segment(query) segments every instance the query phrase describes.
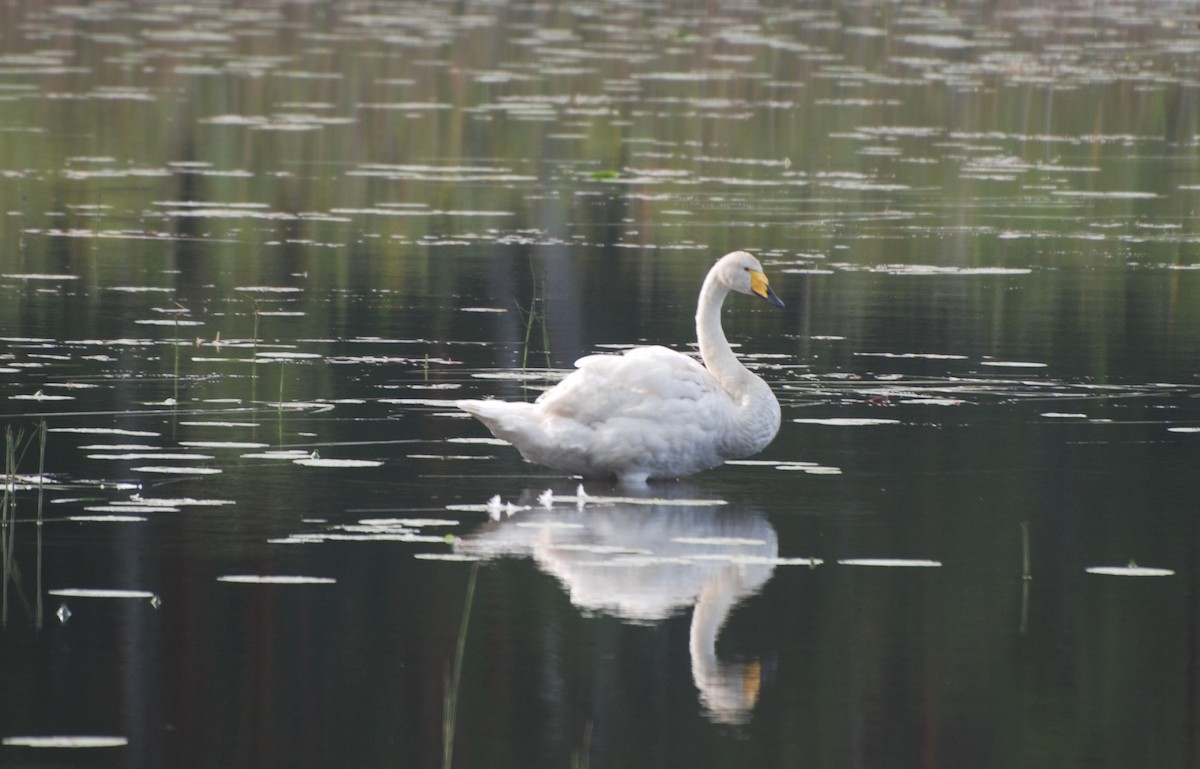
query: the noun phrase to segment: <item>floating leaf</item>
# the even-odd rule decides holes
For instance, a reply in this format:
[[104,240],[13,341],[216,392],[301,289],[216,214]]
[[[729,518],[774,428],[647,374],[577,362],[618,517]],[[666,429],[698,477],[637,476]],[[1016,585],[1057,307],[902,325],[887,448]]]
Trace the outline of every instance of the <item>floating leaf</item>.
[[292,585],[321,584],[333,584],[337,582],[335,578],[294,575],[254,575],[242,574],[240,575],[227,575],[218,577],[216,581],[228,583],[251,584]]
[[128,738],[121,736],[76,735],[48,735],[46,736],[18,736],[6,737],[0,740],[0,744],[10,746],[45,749],[67,749],[121,747],[128,745]]
[[921,568],[942,567],[942,562],[933,560],[918,559],[875,558],[858,558],[854,559],[841,559],[836,562],[841,565],[877,567],[912,567]]
[[344,468],[377,467],[382,465],[383,461],[373,460],[343,459],[315,457],[311,456],[292,460],[295,464],[312,467],[333,467]]
[[62,597],[113,599],[149,599],[155,597],[155,593],[138,590],[106,589],[75,588],[48,590],[47,594]]
[[1142,567],[1132,563],[1126,566],[1103,566],[1089,567],[1084,570],[1088,573],[1102,575],[1136,577],[1152,577],[1171,576],[1175,574],[1173,570],[1162,568]]
[[821,425],[830,426],[870,426],[900,424],[899,420],[879,418],[800,418],[791,420],[796,423]]

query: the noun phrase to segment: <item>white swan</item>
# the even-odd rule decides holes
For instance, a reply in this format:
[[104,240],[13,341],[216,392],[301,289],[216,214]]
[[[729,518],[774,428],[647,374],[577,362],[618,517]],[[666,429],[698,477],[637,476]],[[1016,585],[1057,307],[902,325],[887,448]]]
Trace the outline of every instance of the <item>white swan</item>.
[[758,260],[745,251],[735,251],[720,258],[707,274],[699,295],[695,324],[703,367],[694,358],[660,346],[634,348],[620,355],[588,355],[575,363],[577,370],[532,403],[479,400],[458,400],[457,406],[480,419],[495,436],[511,442],[527,460],[559,470],[591,478],[615,477],[623,483],[640,484],[651,478],[678,478],[759,452],[777,435],[781,408],[767,384],[743,366],[727,342],[720,321],[721,306],[729,291],[752,294],[784,307],[770,286]]

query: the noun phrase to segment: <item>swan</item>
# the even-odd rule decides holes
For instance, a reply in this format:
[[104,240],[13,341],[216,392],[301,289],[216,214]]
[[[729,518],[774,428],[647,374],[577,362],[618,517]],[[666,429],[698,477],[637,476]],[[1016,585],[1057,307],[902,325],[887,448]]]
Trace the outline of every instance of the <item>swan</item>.
[[637,347],[618,355],[594,354],[576,361],[576,370],[532,403],[491,400],[459,400],[455,405],[479,419],[497,437],[513,444],[528,461],[587,478],[615,478],[623,484],[640,485],[651,479],[675,479],[759,452],[773,440],[780,426],[780,407],[768,385],[739,362],[725,337],[720,320],[721,307],[729,291],[758,296],[779,307],[785,306],[771,288],[758,259],[744,251],[734,251],[720,258],[708,272],[699,294],[695,323],[702,365],[692,357],[661,346]]

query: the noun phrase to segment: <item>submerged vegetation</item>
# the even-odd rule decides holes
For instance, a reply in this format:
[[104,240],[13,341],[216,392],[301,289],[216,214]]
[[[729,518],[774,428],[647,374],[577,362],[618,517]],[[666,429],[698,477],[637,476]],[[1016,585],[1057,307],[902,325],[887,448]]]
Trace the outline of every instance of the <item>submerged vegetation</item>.
[[[6,425],[4,431],[5,442],[4,457],[3,492],[0,496],[0,618],[0,627],[8,627],[10,587],[17,592],[25,606],[29,608],[34,626],[40,628],[43,621],[42,575],[43,541],[43,495],[45,476],[46,422],[42,421],[28,435],[20,428]],[[33,602],[29,602],[30,587],[25,584],[16,554],[18,495],[20,489],[36,489],[35,516],[30,522],[34,525],[35,539]],[[37,471],[35,476],[21,475],[18,470],[37,441]]]

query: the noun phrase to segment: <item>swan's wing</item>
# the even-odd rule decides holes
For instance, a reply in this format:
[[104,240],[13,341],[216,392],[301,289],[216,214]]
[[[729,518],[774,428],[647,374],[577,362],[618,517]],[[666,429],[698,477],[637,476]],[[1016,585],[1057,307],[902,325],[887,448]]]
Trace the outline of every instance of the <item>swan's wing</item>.
[[654,346],[633,349],[619,355],[589,355],[576,362],[577,370],[537,401],[544,414],[569,418],[589,426],[597,426],[613,418],[634,419],[644,418],[652,423],[661,424],[680,418],[691,419],[698,412],[710,412],[729,399],[712,375],[695,359],[664,347]]

